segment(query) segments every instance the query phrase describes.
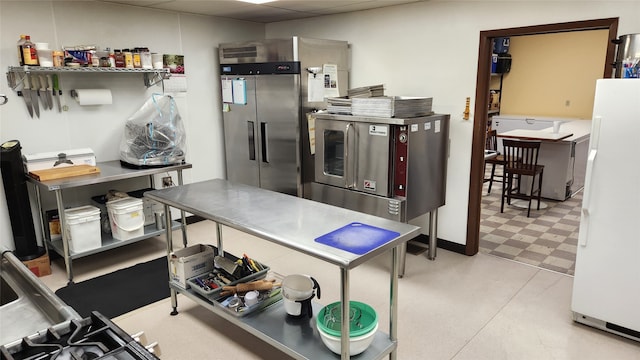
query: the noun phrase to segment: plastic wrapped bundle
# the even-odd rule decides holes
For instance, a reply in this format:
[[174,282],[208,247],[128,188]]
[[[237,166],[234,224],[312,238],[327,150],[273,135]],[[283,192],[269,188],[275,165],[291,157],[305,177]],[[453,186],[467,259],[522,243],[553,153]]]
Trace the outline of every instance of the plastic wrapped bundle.
[[155,167],[183,163],[185,156],[184,148],[185,144],[185,133],[183,124],[173,97],[160,94],[153,94],[136,113],[131,116],[126,122],[123,136],[120,147],[120,155],[122,164],[137,167]]

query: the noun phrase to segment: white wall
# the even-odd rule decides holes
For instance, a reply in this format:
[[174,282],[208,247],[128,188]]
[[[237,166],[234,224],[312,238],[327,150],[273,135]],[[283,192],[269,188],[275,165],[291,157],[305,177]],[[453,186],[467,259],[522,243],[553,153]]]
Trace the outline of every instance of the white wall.
[[[451,143],[447,188],[447,205],[440,210],[439,237],[460,244],[465,244],[472,130],[472,121],[461,120],[466,96],[474,100],[479,32],[485,30],[610,17],[620,17],[619,34],[640,33],[640,1],[500,1],[431,1],[360,12],[270,24],[266,26],[266,38],[297,36],[346,40],[351,44],[352,58],[350,81],[352,87],[384,83],[388,95],[433,96],[435,111],[452,114]],[[156,52],[184,54],[189,88],[187,95],[177,99],[187,130],[187,160],[193,164],[193,169],[186,172],[186,181],[197,181],[224,176],[224,158],[215,48],[219,43],[265,37],[264,25],[208,17],[147,10],[119,5],[88,2],[13,1],[1,0],[0,5],[0,69],[15,64],[15,43],[21,33],[30,34],[35,41],[50,42],[52,47],[74,44],[96,43],[101,46],[122,47],[147,46]],[[124,122],[142,103],[153,89],[146,91],[140,78],[130,75],[87,77],[76,75],[62,78],[63,89],[86,86],[112,88],[114,96],[114,105],[91,109],[75,106],[65,97],[71,108],[66,114],[43,113],[41,119],[30,119],[21,100],[0,80],[0,92],[10,95],[9,104],[0,107],[0,141],[20,139],[24,153],[86,146],[94,148],[99,160],[118,159],[116,149]],[[4,192],[0,189],[0,244],[12,245]],[[417,219],[416,224],[426,226],[427,219]]]
[[[51,48],[81,44],[94,44],[103,47],[120,48],[146,46],[154,52],[172,54],[184,54],[188,86],[188,93],[176,94],[176,101],[187,132],[186,159],[193,164],[193,169],[185,171],[185,183],[224,176],[224,152],[219,94],[217,47],[221,42],[264,38],[264,25],[204,16],[189,15],[172,12],[147,10],[142,8],[95,2],[73,1],[11,1],[1,0],[0,5],[0,68],[6,70],[8,66],[17,66],[16,42],[21,34],[29,34],[34,42],[48,42]],[[162,92],[160,85],[146,90],[141,74],[60,74],[61,88],[65,90],[64,101],[69,107],[68,112],[41,111],[40,119],[29,117],[22,98],[9,88],[4,78],[0,83],[0,93],[9,95],[9,103],[0,107],[0,142],[15,139],[20,140],[23,154],[86,147],[93,148],[98,161],[119,160],[118,149],[125,120],[136,111],[153,92]],[[67,91],[74,88],[111,88],[114,104],[94,107],[80,107],[70,97]],[[0,187],[0,244],[13,249],[10,224],[3,187]],[[64,197],[71,203],[78,195],[74,192]]]
[[[351,44],[352,62],[350,73],[350,87],[356,87],[384,83],[386,95],[434,96],[433,108],[437,113],[451,113],[451,153],[448,170],[446,205],[439,210],[438,237],[460,244],[466,244],[466,231],[469,179],[473,121],[486,121],[482,119],[462,120],[466,97],[472,97],[472,111],[474,107],[479,31],[612,17],[619,17],[619,34],[640,33],[640,1],[429,1],[418,3],[304,20],[267,24],[266,38],[286,37],[290,35],[345,40]],[[412,222],[427,229],[428,219],[424,217]]]

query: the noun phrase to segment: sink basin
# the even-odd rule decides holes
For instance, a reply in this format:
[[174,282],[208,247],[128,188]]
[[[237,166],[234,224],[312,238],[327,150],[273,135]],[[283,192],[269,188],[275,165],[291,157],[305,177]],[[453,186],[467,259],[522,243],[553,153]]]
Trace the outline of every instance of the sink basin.
[[19,341],[24,337],[34,334],[42,330],[73,319],[81,319],[80,315],[61,300],[47,287],[21,262],[10,252],[4,252],[0,262],[0,345],[6,345],[12,342]]
[[18,295],[4,279],[4,277],[0,277],[0,307],[10,303],[18,299]]

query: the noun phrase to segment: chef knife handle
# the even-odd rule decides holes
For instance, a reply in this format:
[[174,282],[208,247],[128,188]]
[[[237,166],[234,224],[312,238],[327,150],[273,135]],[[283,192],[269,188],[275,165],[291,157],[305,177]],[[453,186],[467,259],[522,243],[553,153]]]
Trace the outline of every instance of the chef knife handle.
[[32,84],[32,90],[38,90],[40,87],[39,80],[37,75],[34,75],[31,80]]
[[30,90],[31,88],[30,82],[28,74],[25,73],[23,79],[22,79],[24,83],[23,90]]
[[58,76],[57,74],[53,74],[52,77],[52,87],[54,91],[58,91],[59,89]]

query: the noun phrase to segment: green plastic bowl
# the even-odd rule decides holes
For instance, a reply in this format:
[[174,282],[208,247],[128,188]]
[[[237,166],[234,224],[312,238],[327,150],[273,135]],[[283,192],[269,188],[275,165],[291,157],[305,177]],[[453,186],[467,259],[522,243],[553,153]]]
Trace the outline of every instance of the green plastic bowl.
[[[350,301],[350,337],[356,337],[364,335],[372,331],[378,322],[376,311],[370,306],[364,303],[356,301]],[[330,335],[340,337],[341,335],[341,302],[335,302],[322,308],[316,318],[318,328],[323,332]]]

